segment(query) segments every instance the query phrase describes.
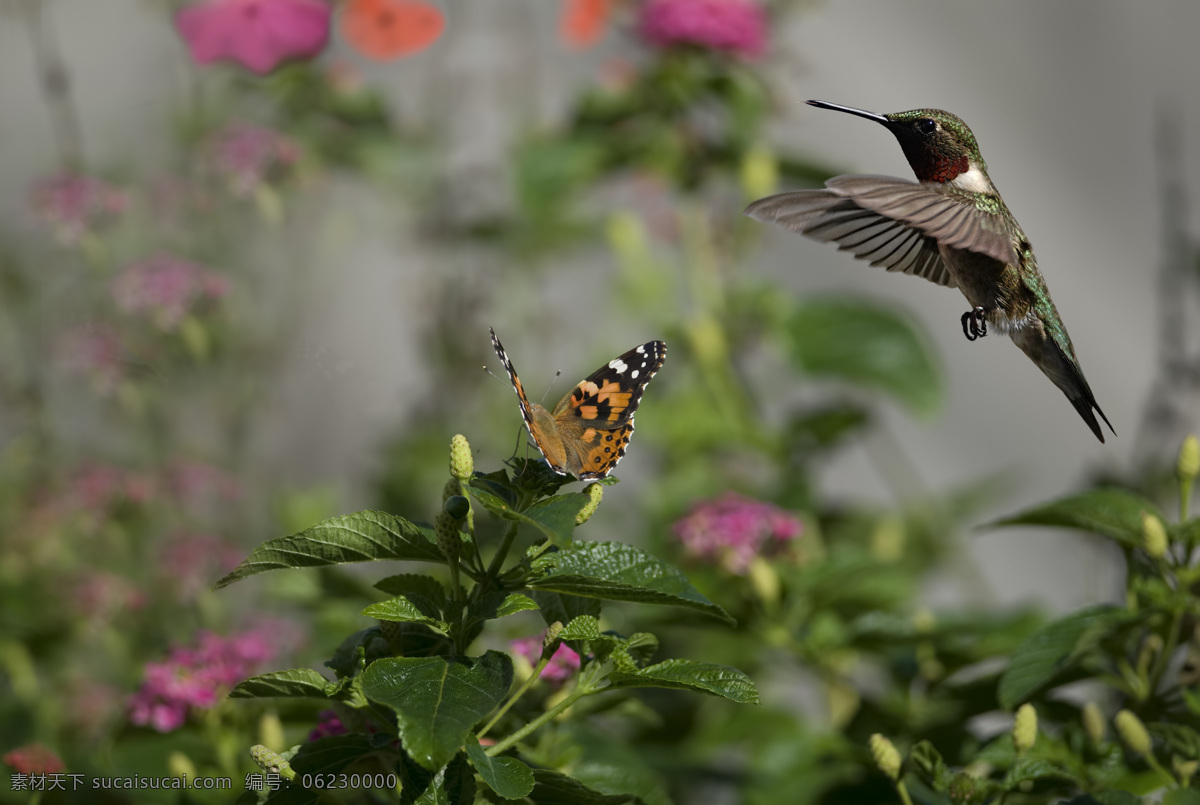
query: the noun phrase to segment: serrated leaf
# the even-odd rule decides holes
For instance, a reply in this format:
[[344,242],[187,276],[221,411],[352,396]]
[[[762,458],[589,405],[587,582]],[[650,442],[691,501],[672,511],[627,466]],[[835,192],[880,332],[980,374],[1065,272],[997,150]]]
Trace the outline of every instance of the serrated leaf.
[[512,681],[512,664],[508,655],[495,651],[489,651],[481,657],[384,658],[373,662],[361,675],[363,693],[371,700],[388,706],[397,713],[401,739],[406,752],[419,764],[428,769],[437,769],[444,765],[459,751],[472,727],[492,710],[506,696]]
[[1019,757],[1005,775],[1003,785],[1006,790],[1010,790],[1019,786],[1022,782],[1036,780],[1048,777],[1055,777],[1075,780],[1073,776],[1045,759],[1024,757]]
[[518,511],[512,502],[490,491],[472,486],[467,490],[485,509],[504,519],[517,521],[536,530],[554,545],[565,546],[571,542],[577,515],[588,502],[588,497],[580,493],[571,493],[542,499],[522,511]]
[[1111,605],[1102,605],[1089,608],[1044,625],[1023,641],[1012,657],[999,682],[998,699],[1001,707],[1010,710],[1025,701],[1060,673],[1072,666],[1084,652],[1094,646],[1114,626],[1126,620],[1125,610]]
[[380,580],[373,587],[392,596],[404,596],[426,615],[433,616],[444,612],[446,603],[446,590],[443,584],[435,578],[421,574],[397,574]]
[[595,598],[653,604],[666,604],[696,609],[731,623],[736,622],[724,609],[710,601],[694,588],[678,568],[627,544],[612,542],[576,542],[568,548],[545,556],[538,566],[549,570],[545,575],[528,583],[530,588]]
[[916,414],[928,415],[936,411],[942,395],[942,380],[937,361],[924,335],[910,318],[897,313],[893,308],[859,300],[837,299],[814,299],[801,303],[796,309],[788,325],[790,353],[797,365],[810,375],[837,378],[890,394]]
[[439,550],[422,529],[404,519],[387,513],[368,510],[328,519],[296,534],[268,540],[257,548],[236,568],[215,584],[217,590],[245,577],[272,570],[333,565],[382,559],[445,562]]
[[511,593],[505,597],[503,601],[497,608],[493,617],[498,618],[504,617],[525,611],[536,610],[539,608],[537,603],[530,597],[520,593]]
[[644,801],[633,795],[602,793],[571,777],[550,769],[533,769],[535,784],[529,798],[538,805],[644,805]]
[[484,781],[495,793],[506,799],[520,799],[528,795],[534,788],[534,776],[530,767],[518,759],[510,757],[489,757],[474,737],[471,735],[466,745],[466,751],[471,763]]
[[301,668],[263,674],[251,677],[239,683],[229,694],[230,698],[297,697],[302,698],[328,698],[331,682],[314,669]]
[[619,666],[609,674],[608,679],[613,688],[653,687],[688,690],[716,695],[738,703],[749,704],[760,704],[758,693],[751,679],[738,669],[727,666],[681,659],[672,659],[631,672]]
[[1156,505],[1145,498],[1127,490],[1113,488],[1087,491],[1078,495],[1060,499],[993,522],[988,526],[1033,525],[1064,527],[1104,535],[1130,547],[1139,547],[1141,540],[1142,522],[1141,517],[1142,511],[1162,516]]
[[387,621],[417,623],[424,624],[441,633],[447,634],[450,628],[448,623],[437,618],[426,615],[404,596],[398,596],[394,598],[373,604],[363,609],[361,615]]
[[601,636],[598,618],[590,616],[580,616],[565,624],[559,636],[563,640],[582,640],[589,641],[597,639]]

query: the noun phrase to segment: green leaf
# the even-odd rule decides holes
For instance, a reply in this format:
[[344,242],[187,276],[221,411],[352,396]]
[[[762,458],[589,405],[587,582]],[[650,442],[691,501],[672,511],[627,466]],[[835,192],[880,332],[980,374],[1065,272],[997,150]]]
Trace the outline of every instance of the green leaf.
[[914,770],[930,784],[938,793],[945,793],[953,780],[954,775],[947,766],[940,754],[928,740],[922,740],[913,746],[909,753],[908,762]]
[[613,688],[655,687],[688,690],[715,695],[743,704],[760,704],[758,692],[749,677],[738,669],[727,666],[681,659],[672,659],[630,673],[619,666],[608,677]]
[[1162,805],[1200,805],[1200,792],[1193,788],[1178,788],[1166,792],[1163,797],[1162,801]]
[[289,697],[298,698],[329,698],[330,689],[337,687],[316,670],[305,668],[267,673],[251,677],[239,683],[229,694],[230,698]]
[[537,603],[530,597],[520,593],[511,593],[505,597],[503,601],[497,608],[494,615],[491,617],[501,618],[524,611],[536,610],[539,608]]
[[368,510],[328,519],[296,534],[269,540],[258,547],[235,569],[216,583],[215,588],[219,589],[243,578],[271,570],[332,565],[382,559],[444,562],[444,558],[424,530],[401,518],[387,513]]
[[529,797],[538,805],[644,805],[644,801],[634,795],[616,794],[604,794],[571,777],[550,769],[534,769],[533,774],[535,783],[534,788]]
[[1010,710],[1025,701],[1064,670],[1071,668],[1084,652],[1094,647],[1113,627],[1125,621],[1129,616],[1123,609],[1109,605],[1099,605],[1078,612],[1043,626],[1033,633],[1017,648],[999,682],[998,699],[1001,707]]
[[571,640],[592,641],[600,638],[599,619],[592,616],[580,616],[565,624],[559,636],[563,641]]
[[1074,496],[1057,500],[993,522],[989,526],[1026,525],[1052,526],[1076,529],[1107,536],[1128,547],[1138,547],[1141,542],[1141,515],[1143,511],[1161,516],[1156,505],[1137,494],[1124,489],[1111,488],[1088,491]]
[[434,774],[415,763],[408,755],[401,753],[401,761],[397,767],[402,787],[399,805],[473,805],[476,794],[475,778],[465,754],[459,752],[446,767]]
[[553,544],[561,547],[570,544],[575,526],[575,518],[589,500],[587,496],[580,493],[571,493],[542,499],[523,511],[518,511],[512,502],[491,491],[471,485],[468,489],[469,493],[486,509],[502,519],[513,520],[536,530]]
[[399,574],[384,578],[377,582],[373,587],[393,596],[404,596],[422,612],[431,616],[444,612],[446,603],[446,589],[440,581],[430,576],[419,574]]
[[1019,757],[1008,771],[1004,778],[1003,785],[1005,789],[1010,790],[1018,787],[1022,782],[1037,780],[1047,777],[1054,777],[1075,780],[1074,776],[1045,759],[1025,757]]
[[531,588],[594,598],[654,604],[666,604],[696,609],[731,623],[736,622],[722,608],[710,601],[694,588],[678,568],[627,544],[612,542],[576,542],[568,548],[542,557],[534,568],[548,571],[545,575],[528,583]]
[[459,751],[472,727],[492,710],[506,695],[511,685],[513,672],[510,657],[491,649],[480,658],[458,657],[451,659],[441,657],[419,658],[400,657],[380,659],[368,666],[361,676],[363,692],[369,699],[392,708],[398,715],[400,736],[405,749],[416,762],[428,769],[437,769],[444,765]]
[[1120,790],[1105,790],[1092,795],[1080,794],[1070,800],[1060,801],[1059,805],[1143,805],[1142,798],[1129,792]]
[[598,599],[561,594],[548,591],[536,590],[530,590],[531,597],[537,603],[546,624],[550,625],[556,622],[567,623],[581,615],[588,615],[598,618],[601,612],[601,603]]
[[394,598],[373,604],[362,610],[362,615],[388,621],[419,623],[424,624],[443,634],[447,634],[450,628],[449,624],[435,617],[431,617],[420,610],[404,596],[398,596]]
[[534,788],[534,776],[531,768],[518,759],[510,757],[489,757],[474,737],[471,735],[466,745],[466,751],[472,764],[487,785],[497,794],[506,799],[520,799],[528,795]]
[[942,380],[937,361],[925,338],[909,317],[897,313],[893,308],[859,300],[816,299],[801,302],[789,322],[790,350],[794,361],[806,372],[814,376],[836,378],[890,394],[916,414],[929,415],[937,409],[942,395]]

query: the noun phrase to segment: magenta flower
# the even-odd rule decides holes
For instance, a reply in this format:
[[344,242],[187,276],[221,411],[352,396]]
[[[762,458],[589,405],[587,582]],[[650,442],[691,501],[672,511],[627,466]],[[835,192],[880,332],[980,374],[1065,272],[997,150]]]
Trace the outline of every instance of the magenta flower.
[[291,58],[307,58],[317,55],[328,42],[331,7],[320,0],[205,0],[181,10],[176,17],[176,25],[197,63],[205,64],[224,59],[234,61],[257,73],[268,73],[284,60]]
[[228,293],[229,285],[225,278],[201,266],[170,255],[158,255],[130,266],[113,281],[112,290],[117,305],[127,313],[145,312],[152,315],[159,327],[165,330],[175,329],[187,313],[201,301],[219,299]]
[[277,650],[261,631],[253,631],[225,638],[210,632],[200,632],[197,648],[175,647],[163,663],[146,663],[142,688],[128,701],[130,721],[138,725],[149,726],[160,732],[169,732],[183,725],[192,710],[212,708],[236,684],[275,656]]
[[646,0],[641,7],[638,26],[642,37],[652,44],[661,47],[677,45],[693,45],[734,53],[746,58],[754,58],[762,55],[767,46],[767,17],[765,9],[754,0]]
[[114,186],[96,178],[67,173],[44,180],[36,184],[29,193],[31,206],[36,214],[64,245],[73,246],[86,234],[109,222],[126,209],[127,197]]
[[321,738],[337,736],[347,734],[348,730],[334,710],[324,710],[318,713],[318,722],[316,726],[310,733],[307,740],[311,742]]
[[178,535],[162,549],[159,570],[163,577],[171,580],[173,589],[180,599],[186,600],[193,599],[206,590],[219,577],[230,571],[238,565],[244,553],[240,548],[223,538],[215,535],[187,533]]
[[[578,654],[564,642],[560,644],[539,677],[551,683],[560,684],[575,674],[581,666],[581,660]],[[510,650],[528,660],[535,667],[541,657],[544,637],[538,636],[517,639],[510,643]]]
[[783,544],[799,536],[802,531],[802,522],[792,514],[772,504],[750,499],[733,492],[726,492],[720,498],[699,503],[683,518],[674,524],[673,529],[688,554],[704,559],[717,560],[731,572],[743,575],[756,554],[772,554]]
[[95,513],[106,513],[116,505],[126,502],[137,504],[145,503],[152,495],[151,484],[148,478],[112,465],[93,464],[82,468],[75,475],[70,484],[68,498],[74,509]]
[[30,743],[9,752],[0,757],[0,761],[12,768],[19,774],[32,775],[41,775],[56,774],[65,771],[65,764],[52,750],[40,743]]
[[284,168],[296,162],[299,157],[299,150],[293,142],[283,135],[270,129],[243,124],[237,124],[224,129],[215,136],[211,146],[213,164],[217,171],[227,179],[235,195],[241,197],[249,196],[266,177],[273,168]]

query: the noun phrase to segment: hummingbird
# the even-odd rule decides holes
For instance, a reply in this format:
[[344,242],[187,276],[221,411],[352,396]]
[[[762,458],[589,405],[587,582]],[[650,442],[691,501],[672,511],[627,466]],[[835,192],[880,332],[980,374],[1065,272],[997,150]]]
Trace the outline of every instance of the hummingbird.
[[751,203],[743,214],[828,243],[889,271],[912,274],[961,291],[972,308],[961,317],[963,333],[970,342],[986,335],[989,327],[1010,338],[1065,395],[1102,444],[1105,439],[1095,414],[1116,434],[1096,400],[1082,372],[1067,331],[1052,300],[1029,241],[991,181],[974,134],[960,118],[943,110],[927,109],[881,114],[823,101],[808,100],[810,106],[848,113],[881,123],[896,137],[919,182],[878,175],[840,175],[827,181],[824,189],[802,190],[773,195]]

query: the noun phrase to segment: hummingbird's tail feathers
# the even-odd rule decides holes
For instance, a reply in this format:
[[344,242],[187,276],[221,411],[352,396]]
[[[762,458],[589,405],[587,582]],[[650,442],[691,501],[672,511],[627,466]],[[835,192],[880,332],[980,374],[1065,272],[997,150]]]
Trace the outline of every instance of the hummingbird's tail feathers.
[[1115,430],[1097,403],[1090,387],[1076,361],[1069,358],[1060,345],[1052,338],[1046,338],[1046,343],[1051,344],[1058,359],[1057,363],[1065,372],[1053,374],[1047,373],[1061,389],[1101,443],[1105,443],[1104,435],[1095,414],[1098,414],[1115,437]]
[[743,213],[765,223],[772,223],[820,241],[837,243],[840,250],[847,251],[875,266],[883,266],[887,271],[907,273],[923,277],[939,285],[954,287],[954,283],[939,253],[937,241],[920,230],[861,206],[853,200],[830,190],[802,190],[771,196],[751,203]]

